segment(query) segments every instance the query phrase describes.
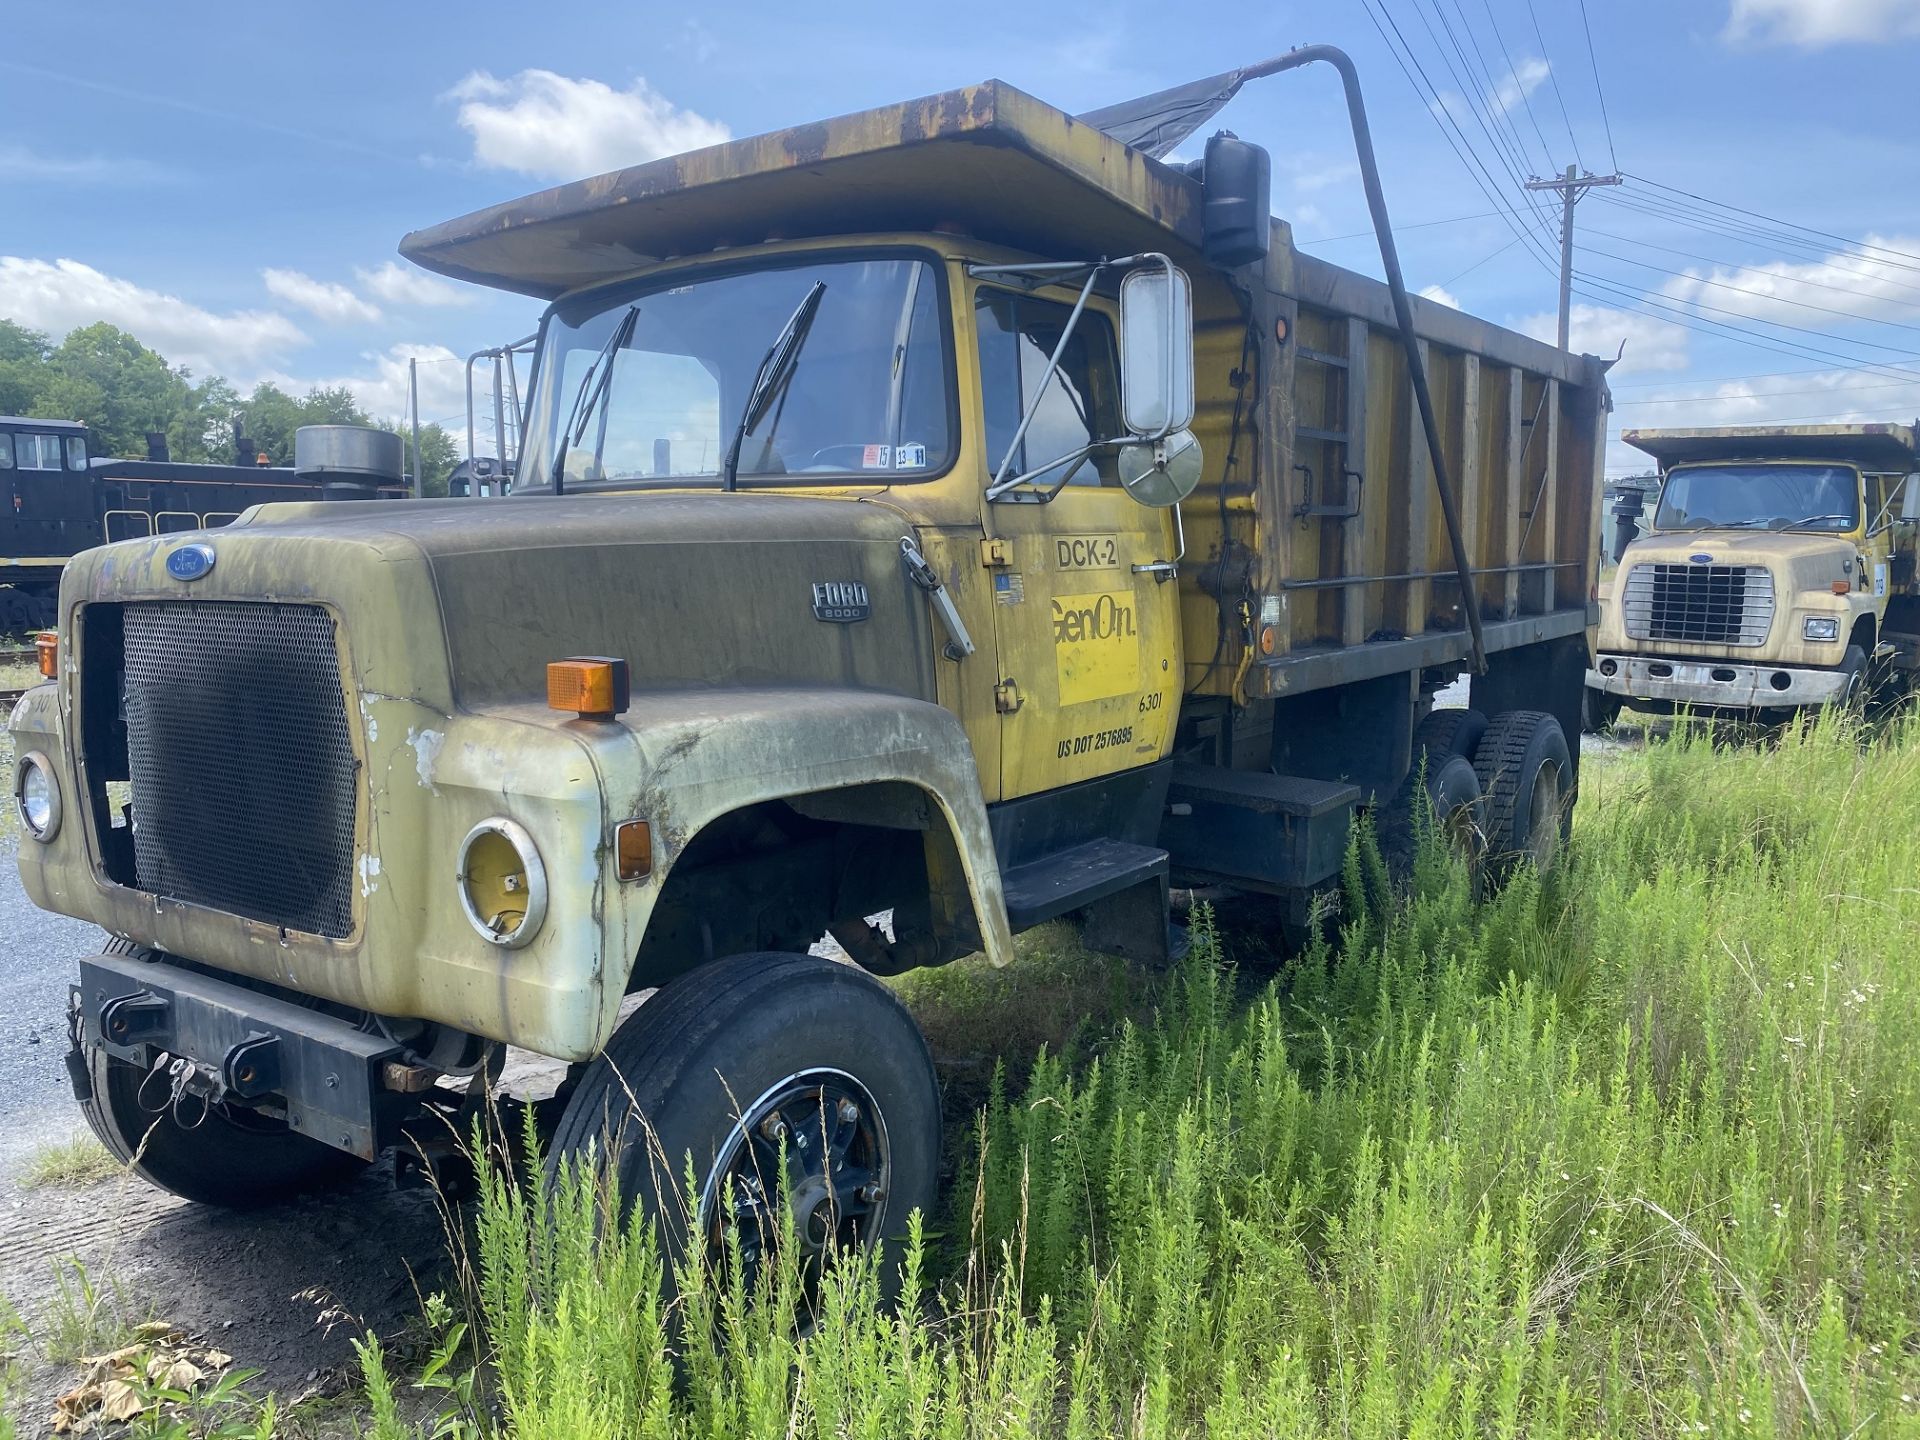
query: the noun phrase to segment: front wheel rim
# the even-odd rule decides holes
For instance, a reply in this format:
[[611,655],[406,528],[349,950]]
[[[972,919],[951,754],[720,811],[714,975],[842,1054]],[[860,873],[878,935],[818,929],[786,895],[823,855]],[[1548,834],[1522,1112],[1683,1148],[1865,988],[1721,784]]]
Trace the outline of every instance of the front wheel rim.
[[883,1112],[869,1089],[856,1076],[831,1067],[798,1072],[776,1082],[745,1108],[721,1144],[701,1189],[699,1218],[709,1263],[718,1269],[729,1265],[736,1244],[747,1294],[755,1293],[764,1262],[779,1240],[784,1202],[797,1249],[803,1313],[815,1311],[820,1279],[835,1252],[869,1247],[884,1230],[892,1182],[891,1151]]

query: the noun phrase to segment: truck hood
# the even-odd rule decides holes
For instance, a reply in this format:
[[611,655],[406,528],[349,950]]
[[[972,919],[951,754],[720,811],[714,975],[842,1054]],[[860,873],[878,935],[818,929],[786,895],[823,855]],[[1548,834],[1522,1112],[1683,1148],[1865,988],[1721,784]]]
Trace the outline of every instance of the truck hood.
[[[865,500],[764,494],[656,493],[506,499],[295,504],[259,506],[227,528],[122,543],[83,554],[67,569],[62,613],[78,602],[139,599],[319,601],[340,615],[350,663],[365,688],[450,711],[542,700],[547,662],[576,654],[627,658],[635,690],[802,683],[884,689],[932,699],[934,676],[928,609],[901,564],[900,540],[913,531],[895,512]],[[166,556],[189,542],[212,546],[216,563],[203,579],[182,583],[167,574]],[[863,585],[870,613],[860,618],[858,604],[816,607],[814,586]]]
[[1850,568],[1857,549],[1851,537],[1748,530],[1706,530],[1652,536],[1632,543],[1624,553],[1620,567],[1622,574],[1637,563],[1698,564],[1764,566],[1772,572],[1779,595],[1806,590],[1830,591],[1833,581],[1852,578]]

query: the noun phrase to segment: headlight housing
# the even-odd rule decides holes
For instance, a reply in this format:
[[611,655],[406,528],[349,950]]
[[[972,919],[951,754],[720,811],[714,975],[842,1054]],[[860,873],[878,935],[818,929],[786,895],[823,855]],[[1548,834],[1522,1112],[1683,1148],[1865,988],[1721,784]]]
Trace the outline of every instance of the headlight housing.
[[475,825],[467,834],[460,849],[458,885],[462,909],[477,932],[488,942],[509,949],[524,946],[534,938],[544,921],[548,892],[544,866],[530,834],[514,821],[495,817]]
[[51,841],[58,832],[62,816],[60,792],[52,765],[44,753],[30,752],[19,759],[15,768],[14,793],[17,812],[26,831],[34,840],[44,843]]
[[1806,640],[1829,642],[1839,639],[1840,620],[1836,617],[1807,616],[1803,623],[1803,635]]

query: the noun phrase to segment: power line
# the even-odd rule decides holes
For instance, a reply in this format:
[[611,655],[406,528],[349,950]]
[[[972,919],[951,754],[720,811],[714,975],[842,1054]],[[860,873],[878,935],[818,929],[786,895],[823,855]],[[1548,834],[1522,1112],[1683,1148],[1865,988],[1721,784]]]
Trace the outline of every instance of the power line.
[[[1696,283],[1763,299],[1771,303],[1794,306],[1859,322],[1878,325],[1920,333],[1920,326],[1862,315],[1857,312],[1790,299],[1759,290],[1693,275],[1589,246],[1580,245],[1587,253]],[[1747,317],[1761,323],[1777,323],[1756,315]],[[1848,341],[1847,343],[1872,344],[1868,342]]]
[[[1804,258],[1826,259],[1835,254],[1829,244],[1811,237],[1816,231],[1804,236],[1787,231],[1770,229],[1659,196],[1635,192],[1632,197],[1608,196],[1609,201],[1651,216],[1681,223],[1693,228],[1750,243],[1757,242],[1793,251]],[[1920,273],[1920,266],[1861,254],[1856,251],[1842,253],[1871,265]]]
[[1777,226],[1801,231],[1863,250],[1870,249],[1920,262],[1920,255],[1881,246],[1820,230],[1793,222],[1785,221],[1737,206],[1715,200],[1638,175],[1632,175],[1635,180],[1718,209],[1729,210]]
[[[1636,245],[1641,248],[1691,259],[1726,269],[1768,276],[1796,285],[1823,289],[1846,295],[1857,295],[1859,290],[1796,276],[1788,276],[1766,268],[1742,264],[1654,243],[1588,225],[1586,232]],[[1920,287],[1883,279],[1884,286],[1920,296]],[[1863,272],[1845,271],[1869,278]]]
[[[1377,13],[1374,0],[1361,0],[1368,16],[1445,140],[1472,179],[1517,238],[1529,238],[1533,227],[1521,221],[1510,205],[1501,198],[1500,187],[1468,140],[1457,119],[1438,100],[1437,91],[1385,1],[1379,0]],[[1528,253],[1545,267],[1541,252],[1529,242]],[[1387,35],[1391,26],[1393,39]]]
[[[1532,158],[1527,155],[1525,141],[1513,118],[1511,104],[1502,103],[1498,85],[1479,43],[1478,37],[1466,15],[1460,0],[1450,0],[1486,83],[1485,96],[1488,109],[1496,114],[1513,140],[1516,151],[1522,161],[1522,169],[1533,171]],[[1524,98],[1515,73],[1516,98]],[[1548,153],[1545,163],[1551,168],[1552,160]]]
[[1521,243],[1522,237],[1515,236],[1497,249],[1448,279],[1440,283],[1440,288],[1444,290],[1469,274]]
[[[1489,24],[1506,64],[1517,94],[1546,159],[1548,169],[1554,168],[1553,156],[1531,104],[1527,89],[1519,76],[1511,54],[1492,8],[1491,0],[1482,0]],[[1543,53],[1542,64],[1548,64]]]
[[1580,0],[1580,10],[1592,69],[1609,149],[1610,161],[1615,172],[1619,171],[1605,98],[1592,37],[1591,28],[1587,12],[1586,0]]
[[1533,0],[1527,0],[1527,6],[1532,25],[1543,60],[1548,66],[1548,74],[1570,143],[1573,149],[1576,163],[1584,170],[1585,168],[1557,76],[1557,69],[1553,64],[1538,19]]
[[1804,358],[1846,361],[1844,368],[1900,376],[1906,373],[1890,362],[1872,361],[1823,349],[1782,337],[1767,335],[1678,308],[1625,288],[1602,277],[1582,273],[1579,279],[1608,293],[1603,296],[1575,285],[1574,292],[1603,305],[1618,308],[1618,301],[1623,299],[1641,313],[1663,322],[1751,347]]

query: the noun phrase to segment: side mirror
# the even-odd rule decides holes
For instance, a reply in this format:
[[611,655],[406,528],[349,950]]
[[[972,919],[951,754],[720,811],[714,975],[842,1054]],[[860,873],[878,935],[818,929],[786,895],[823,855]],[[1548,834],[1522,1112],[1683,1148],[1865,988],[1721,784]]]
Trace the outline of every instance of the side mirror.
[[1201,446],[1191,430],[1182,429],[1158,442],[1142,440],[1124,445],[1117,457],[1123,487],[1138,502],[1151,508],[1169,508],[1177,505],[1194,492],[1201,478],[1203,459]]
[[1120,312],[1123,419],[1129,433],[1150,440],[1164,440],[1191,425],[1194,413],[1193,327],[1190,282],[1187,274],[1162,258],[1162,263],[1128,271],[1120,286]]
[[1920,472],[1906,476],[1901,492],[1901,506],[1900,519],[1911,522],[1920,520]]

